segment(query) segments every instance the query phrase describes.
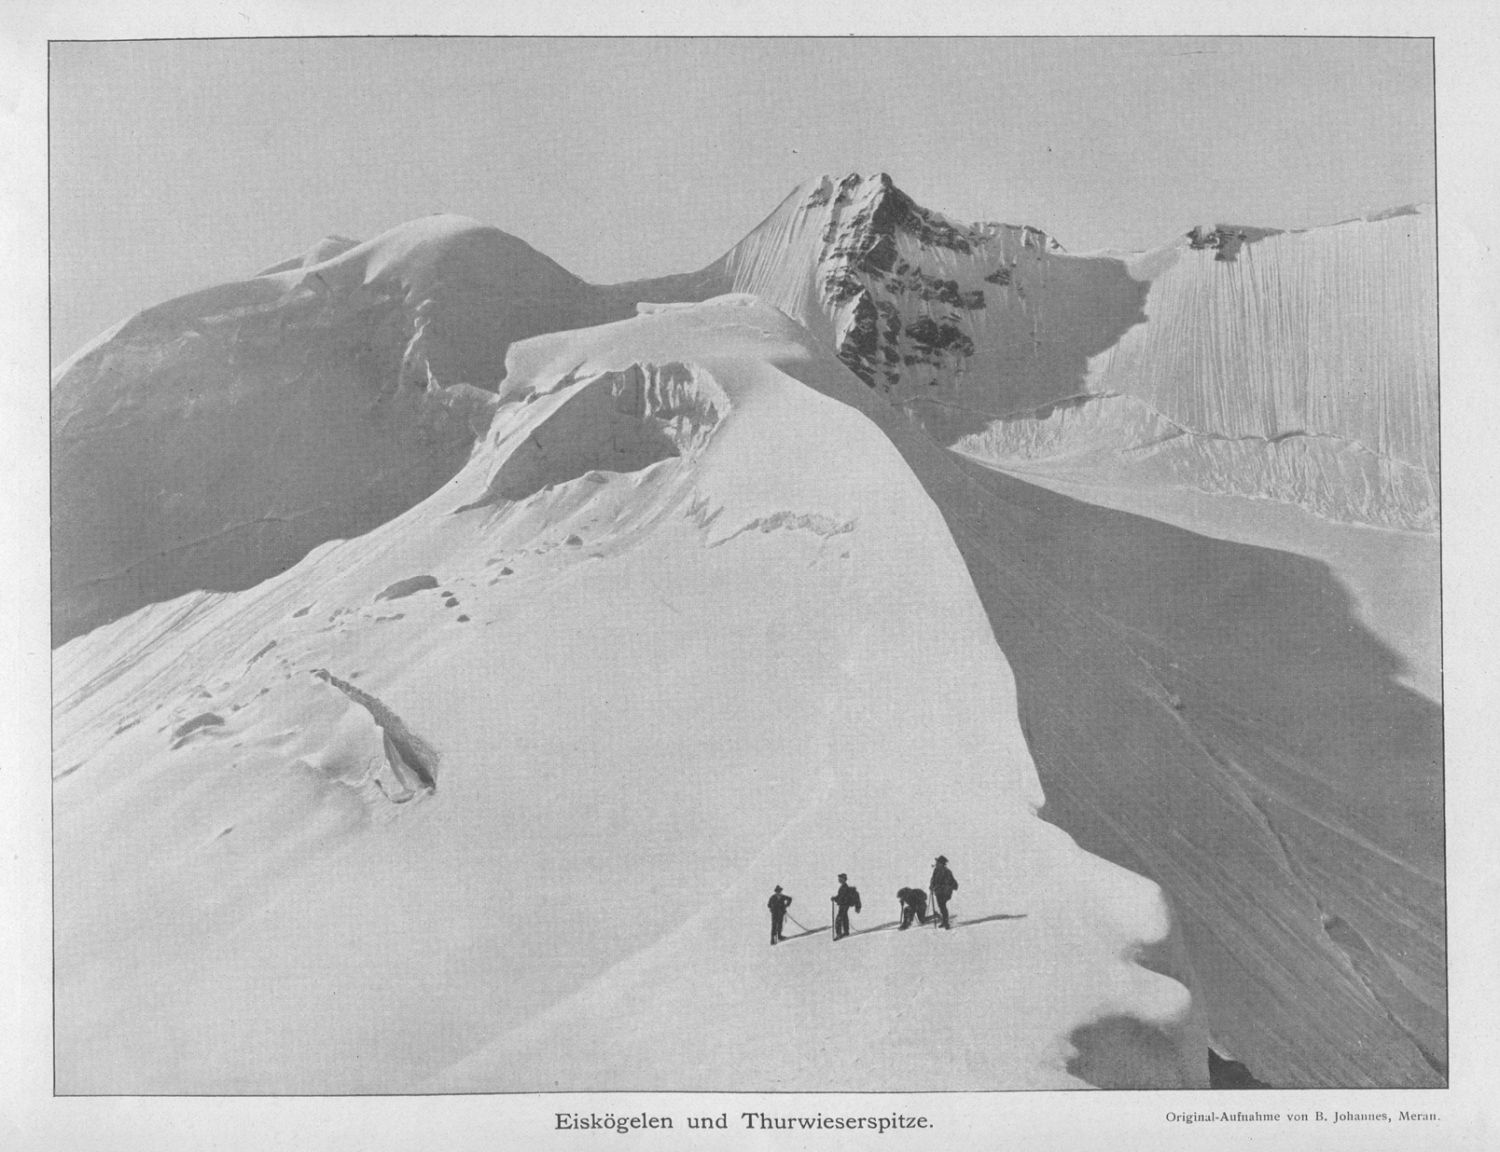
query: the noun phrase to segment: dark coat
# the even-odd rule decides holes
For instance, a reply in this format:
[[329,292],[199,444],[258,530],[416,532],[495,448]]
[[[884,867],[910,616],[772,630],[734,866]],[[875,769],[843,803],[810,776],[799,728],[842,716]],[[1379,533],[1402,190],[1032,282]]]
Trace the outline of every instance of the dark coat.
[[957,890],[959,885],[952,873],[946,865],[937,865],[934,869],[929,886],[935,895],[940,895],[945,898]]
[[792,902],[793,898],[784,894],[777,893],[772,895],[768,901],[767,906],[770,910],[773,917],[780,918]]
[[837,893],[834,897],[834,901],[839,908],[852,908],[857,912],[861,910],[861,906],[859,894],[856,888],[846,883],[841,883]]
[[902,888],[897,892],[898,899],[904,907],[908,907],[920,914],[925,914],[927,903],[927,897],[924,891],[912,888]]

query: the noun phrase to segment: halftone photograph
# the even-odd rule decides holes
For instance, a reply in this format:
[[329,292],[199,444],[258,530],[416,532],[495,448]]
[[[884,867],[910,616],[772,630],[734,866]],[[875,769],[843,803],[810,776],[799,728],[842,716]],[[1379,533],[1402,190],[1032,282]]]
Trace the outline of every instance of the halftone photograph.
[[1441,658],[1434,41],[1415,38],[336,38],[52,41],[49,51],[53,1077],[58,1096],[1433,1088],[1449,1082]]

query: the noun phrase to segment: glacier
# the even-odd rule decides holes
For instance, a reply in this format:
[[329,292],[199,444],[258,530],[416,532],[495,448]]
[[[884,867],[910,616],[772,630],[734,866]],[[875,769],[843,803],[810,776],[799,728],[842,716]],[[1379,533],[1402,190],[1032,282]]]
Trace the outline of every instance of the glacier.
[[[1157,885],[1082,850],[1036,814],[1042,795],[1016,719],[1014,682],[944,519],[889,437],[859,410],[865,388],[787,317],[746,296],[516,344],[491,430],[454,481],[376,530],[317,549],[287,571],[240,593],[197,593],[143,609],[59,648],[57,842],[59,1091],[152,1093],[841,1088],[879,1090],[1205,1085],[1207,1037],[1177,927]],[[860,932],[832,951],[826,932],[766,948],[763,899],[778,881],[798,895],[793,915],[826,929],[819,887],[848,870],[867,894]],[[941,848],[964,870],[954,932],[896,935],[888,907]]]
[[[456,926],[429,948],[388,940],[393,963],[351,978],[360,998],[474,986],[485,954],[538,978],[527,1012],[491,1005],[471,1023],[438,994],[439,1041],[404,1016],[411,1052],[383,1081],[472,1089],[546,1062],[556,1035],[585,1036],[596,1073],[664,1087],[723,1074],[685,1031],[649,1057],[631,1039],[672,1012],[699,1020],[709,990],[748,1022],[777,966],[725,989],[720,975],[661,999],[668,973],[736,953],[737,927],[696,905],[679,931],[653,915],[613,953],[573,927],[543,974],[479,914],[507,915],[465,867],[465,850],[525,877],[526,861],[463,820],[423,843],[448,870],[368,846],[432,817],[487,759],[480,733],[509,734],[559,778],[578,771],[642,838],[663,835],[662,782],[641,770],[609,783],[610,709],[681,718],[753,749],[782,721],[733,713],[799,660],[820,671],[799,687],[843,701],[816,726],[779,694],[807,745],[771,768],[729,763],[687,735],[655,734],[676,761],[718,765],[668,805],[739,854],[712,881],[738,901],[789,877],[746,865],[754,834],[788,854],[801,835],[745,789],[793,787],[824,837],[842,821],[832,775],[800,778],[852,742],[873,757],[858,792],[899,811],[903,789],[996,798],[1034,838],[1032,809],[1069,833],[1057,851],[1101,885],[1076,887],[1083,956],[1106,966],[1099,925],[1131,907],[1110,980],[1141,981],[1127,957],[1187,989],[1084,1005],[1047,984],[1021,1050],[991,1053],[955,1032],[977,1085],[1198,1083],[1207,1044],[1275,1086],[1439,1085],[1447,1080],[1432,213],[1423,207],[1301,232],[1201,226],[1153,252],[1074,254],[1029,225],[959,224],[916,204],[884,175],[809,180],[719,260],[698,272],[613,286],[587,285],[514,237],[454,216],[413,221],[364,244],[335,237],[252,278],[153,308],[99,338],[59,370],[54,387],[54,597],[60,886],[75,1052],[100,1045],[75,1082],[118,1074],[125,1042],[91,1019],[148,1005],[191,1033],[183,1008],[149,1000],[152,971],[183,971],[207,1019],[229,986],[291,996],[305,1019],[335,978],[296,964],[299,891],[328,919],[394,923],[399,912],[320,867],[365,869],[423,926],[422,897],[455,882]],[[837,647],[884,631],[926,656],[832,666],[791,638],[844,619]],[[1047,958],[1063,936],[1041,913],[975,925],[973,965],[999,964],[1008,938]],[[872,532],[923,569],[886,561],[846,604],[821,566]],[[196,1054],[138,1074],[152,1089],[197,1074],[244,1092],[231,1052]],[[835,1064],[797,1053],[807,1084],[876,1085],[853,1046]],[[923,1029],[879,1037],[919,1076],[967,1075],[929,1054]],[[860,960],[896,1000],[922,976],[912,952]],[[292,1042],[288,1021],[248,1024],[240,1039],[278,1053]],[[171,904],[183,887],[223,919],[191,932]],[[951,611],[955,658],[939,676],[930,643]],[[545,804],[526,811],[568,846],[577,832]],[[508,637],[485,665],[467,637],[488,626]],[[768,671],[753,683],[723,665],[742,646]],[[900,526],[871,505],[916,484]],[[252,925],[264,976],[230,952]],[[331,1083],[311,1056],[278,1083]],[[767,1049],[749,1046],[742,1067],[775,1084]],[[570,758],[518,732],[513,703]],[[665,859],[633,877],[664,901]],[[988,856],[980,874],[1020,883],[1013,861]],[[500,702],[492,713],[462,712],[468,685]],[[186,971],[194,955],[213,955],[214,989]],[[355,942],[318,954],[344,977]],[[590,839],[606,834],[612,813],[591,799]],[[221,775],[235,741],[254,771]],[[513,594],[504,618],[470,600]],[[112,933],[132,942],[126,962],[105,955]],[[509,821],[495,781],[481,809]],[[1024,1008],[1002,997],[983,1010],[1008,1019]],[[583,792],[545,785],[560,811]],[[903,1019],[929,1020],[929,988]],[[678,660],[717,690],[669,673]],[[193,825],[200,802],[226,818]]]

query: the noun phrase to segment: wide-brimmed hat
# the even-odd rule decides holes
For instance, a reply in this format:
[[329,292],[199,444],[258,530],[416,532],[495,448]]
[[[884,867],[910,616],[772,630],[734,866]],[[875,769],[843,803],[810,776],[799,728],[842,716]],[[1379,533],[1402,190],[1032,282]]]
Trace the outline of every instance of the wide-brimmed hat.
[[847,874],[839,873],[837,878],[841,881],[847,880]]
[[936,859],[936,863],[941,864],[946,864],[948,861],[945,856],[940,855]]
[[774,890],[777,892],[782,892],[782,886],[776,885]]

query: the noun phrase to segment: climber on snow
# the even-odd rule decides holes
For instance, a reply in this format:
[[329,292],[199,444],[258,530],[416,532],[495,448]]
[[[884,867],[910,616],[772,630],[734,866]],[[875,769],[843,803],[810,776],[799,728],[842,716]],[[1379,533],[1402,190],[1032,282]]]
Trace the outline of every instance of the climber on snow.
[[936,908],[937,915],[944,929],[950,929],[947,902],[958,888],[958,883],[947,866],[947,857],[940,855],[936,859],[929,886]]
[[838,940],[850,933],[849,916],[850,907],[857,913],[862,910],[858,890],[847,883],[847,874],[838,874],[839,888],[836,894],[830,898],[837,910],[833,927],[833,939]]
[[901,918],[899,929],[904,930],[910,927],[914,921],[924,925],[928,922],[927,909],[927,895],[923,890],[907,887],[898,890],[896,895],[901,907]]
[[771,944],[773,945],[784,939],[782,932],[783,921],[788,908],[793,901],[792,897],[783,894],[782,886],[777,885],[767,904],[771,915]]

